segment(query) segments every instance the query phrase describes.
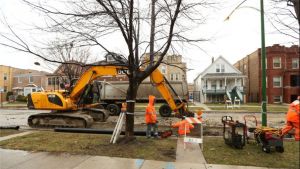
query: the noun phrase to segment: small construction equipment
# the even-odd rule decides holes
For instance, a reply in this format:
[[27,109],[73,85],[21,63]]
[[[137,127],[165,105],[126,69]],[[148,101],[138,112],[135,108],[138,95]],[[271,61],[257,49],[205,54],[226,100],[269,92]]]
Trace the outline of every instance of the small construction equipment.
[[277,129],[269,127],[257,127],[254,132],[255,139],[258,144],[262,146],[262,151],[269,153],[271,152],[271,148],[274,147],[277,152],[283,153],[284,151],[283,142],[283,138],[279,136],[279,129]]
[[[253,115],[245,115],[244,118],[245,123],[246,127],[246,132],[247,143],[249,143],[249,139],[252,138],[256,140],[256,143],[262,147],[262,151],[269,153],[271,152],[271,148],[274,147],[277,152],[284,153],[283,140],[280,136],[279,138],[279,129],[272,128],[270,127],[258,126],[258,123],[256,117]],[[252,125],[251,127],[247,125],[248,122],[248,125],[251,120],[255,125],[254,128]],[[249,136],[253,135],[252,136],[252,137]]]
[[241,123],[238,121],[234,121],[231,116],[224,116],[222,117],[223,129],[223,137],[225,141],[226,144],[236,148],[238,149],[242,149],[245,145],[245,139],[246,141],[245,134],[245,124]]

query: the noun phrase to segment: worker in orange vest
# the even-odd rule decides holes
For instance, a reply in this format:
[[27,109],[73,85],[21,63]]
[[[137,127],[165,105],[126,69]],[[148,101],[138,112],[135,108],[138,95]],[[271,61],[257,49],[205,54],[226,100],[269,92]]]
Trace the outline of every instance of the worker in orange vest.
[[121,112],[126,112],[127,108],[127,103],[123,102],[125,103],[122,103]]
[[295,128],[295,139],[296,141],[300,141],[300,114],[299,110],[300,96],[298,96],[297,100],[296,100],[290,104],[289,109],[287,113],[286,120],[286,125],[282,130],[281,128],[280,136],[284,136],[286,134],[291,130],[294,128]]
[[157,121],[157,117],[154,105],[155,103],[155,96],[149,95],[149,103],[147,107],[146,108],[145,117],[145,121],[147,125],[147,129],[146,134],[147,138],[151,138],[151,130],[153,127],[154,137],[158,138],[156,137],[158,137],[158,133],[157,129],[158,129]]
[[183,118],[183,120],[176,123],[171,126],[174,128],[178,128],[178,134],[181,135],[189,134],[190,133],[190,129],[193,129],[194,127],[193,125],[188,122],[188,121]]

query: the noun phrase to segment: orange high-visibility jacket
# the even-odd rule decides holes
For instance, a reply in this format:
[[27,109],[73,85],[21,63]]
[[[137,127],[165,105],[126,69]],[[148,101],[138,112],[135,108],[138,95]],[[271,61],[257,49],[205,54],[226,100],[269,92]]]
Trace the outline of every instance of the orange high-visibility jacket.
[[284,135],[286,134],[291,130],[294,128],[295,128],[295,139],[296,141],[300,141],[300,123],[299,100],[297,100],[291,103],[288,111],[286,117],[287,124],[286,125],[281,131],[282,134],[280,135]]
[[182,121],[176,123],[171,126],[174,128],[178,128],[178,133],[179,135],[183,135],[185,134],[185,130],[186,130],[186,134],[189,134],[190,133],[190,129],[192,129],[195,127],[187,121],[186,120],[182,120]]
[[157,118],[155,108],[154,106],[155,96],[149,95],[149,103],[146,109],[145,116],[145,120],[146,124],[150,124],[148,123],[152,124],[157,122]]

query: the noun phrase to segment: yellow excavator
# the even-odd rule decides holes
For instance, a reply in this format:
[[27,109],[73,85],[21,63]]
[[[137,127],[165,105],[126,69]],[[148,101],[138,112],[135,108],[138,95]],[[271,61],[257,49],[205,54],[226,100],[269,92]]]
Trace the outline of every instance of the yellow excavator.
[[[28,123],[30,127],[39,128],[69,127],[90,128],[94,121],[106,121],[110,112],[102,107],[97,99],[97,94],[99,90],[99,86],[93,82],[97,77],[106,76],[114,76],[118,75],[118,72],[126,70],[128,68],[121,66],[92,66],[82,74],[70,92],[66,91],[52,91],[34,92],[29,95],[27,105],[29,109],[47,110],[51,110],[51,113],[42,113],[29,116]],[[167,80],[157,68],[150,75],[151,80],[168,104],[168,108],[166,107],[165,111],[169,111],[170,107],[175,112],[177,116],[192,116],[193,114],[187,110],[186,105],[180,98]],[[176,95],[181,102],[176,104],[167,87],[167,84]]]

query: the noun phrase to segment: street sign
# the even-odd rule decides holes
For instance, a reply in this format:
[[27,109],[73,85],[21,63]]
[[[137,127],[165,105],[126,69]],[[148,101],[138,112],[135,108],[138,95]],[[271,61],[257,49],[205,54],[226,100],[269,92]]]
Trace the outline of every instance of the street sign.
[[184,142],[187,143],[187,142],[190,143],[195,143],[202,144],[202,139],[200,138],[184,137]]

